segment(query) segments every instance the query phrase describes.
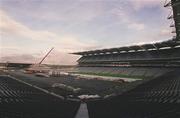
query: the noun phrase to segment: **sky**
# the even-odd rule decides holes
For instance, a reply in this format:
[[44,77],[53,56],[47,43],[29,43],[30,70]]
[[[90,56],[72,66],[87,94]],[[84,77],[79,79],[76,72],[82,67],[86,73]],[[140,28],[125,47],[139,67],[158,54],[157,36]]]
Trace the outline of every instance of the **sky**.
[[38,63],[45,54],[53,47],[55,48],[46,59],[43,63],[65,65],[77,64],[76,60],[80,57],[75,55],[69,54],[73,52],[91,50],[117,47],[156,42],[170,39],[173,35],[171,33],[172,29],[168,26],[172,23],[166,19],[170,11],[166,8],[163,7],[165,0],[0,0],[0,62],[8,62]]

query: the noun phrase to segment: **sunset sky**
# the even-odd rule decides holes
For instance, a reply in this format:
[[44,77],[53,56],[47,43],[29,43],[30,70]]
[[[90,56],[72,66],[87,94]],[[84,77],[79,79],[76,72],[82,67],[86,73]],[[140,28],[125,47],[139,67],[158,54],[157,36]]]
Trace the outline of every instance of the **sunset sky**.
[[76,60],[80,57],[68,53],[73,52],[106,48],[125,46],[136,44],[150,43],[158,41],[167,40],[172,37],[171,31],[172,29],[168,26],[172,23],[166,19],[169,13],[168,9],[163,7],[165,0],[0,0],[0,62],[10,61],[11,62],[18,62],[37,63],[51,47],[56,47],[53,51],[43,63],[58,64],[76,64]]

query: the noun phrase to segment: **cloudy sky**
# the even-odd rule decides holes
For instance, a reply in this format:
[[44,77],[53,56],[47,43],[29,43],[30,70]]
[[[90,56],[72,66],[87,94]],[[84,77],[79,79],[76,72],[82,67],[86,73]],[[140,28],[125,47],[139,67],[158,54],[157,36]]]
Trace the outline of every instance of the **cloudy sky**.
[[169,14],[169,10],[163,7],[164,1],[166,0],[0,0],[0,61],[20,62],[37,63],[51,47],[56,47],[53,51],[43,63],[60,64],[76,64],[76,61],[79,56],[70,55],[69,53],[79,51],[125,46],[136,44],[148,43],[170,39],[172,36],[169,26],[171,22],[166,19],[167,15]]

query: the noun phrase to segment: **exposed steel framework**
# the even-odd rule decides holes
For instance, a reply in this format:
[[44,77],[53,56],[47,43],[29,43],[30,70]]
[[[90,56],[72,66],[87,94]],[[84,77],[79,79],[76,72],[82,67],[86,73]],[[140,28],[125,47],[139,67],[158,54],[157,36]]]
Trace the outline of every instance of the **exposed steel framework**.
[[172,33],[176,33],[176,39],[179,40],[180,40],[180,0],[170,0],[172,1],[166,0],[165,5],[164,3],[164,7],[166,7],[170,9],[170,13],[167,18],[168,19],[172,20],[172,22],[170,26],[171,27],[173,28]]

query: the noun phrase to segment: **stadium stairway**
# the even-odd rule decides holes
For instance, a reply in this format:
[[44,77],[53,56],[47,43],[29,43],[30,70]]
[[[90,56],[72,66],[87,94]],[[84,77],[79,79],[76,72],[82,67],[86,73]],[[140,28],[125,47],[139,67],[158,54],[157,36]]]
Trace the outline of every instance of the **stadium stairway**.
[[89,118],[88,109],[87,108],[87,104],[85,103],[81,103],[79,110],[78,110],[76,115],[75,118]]

